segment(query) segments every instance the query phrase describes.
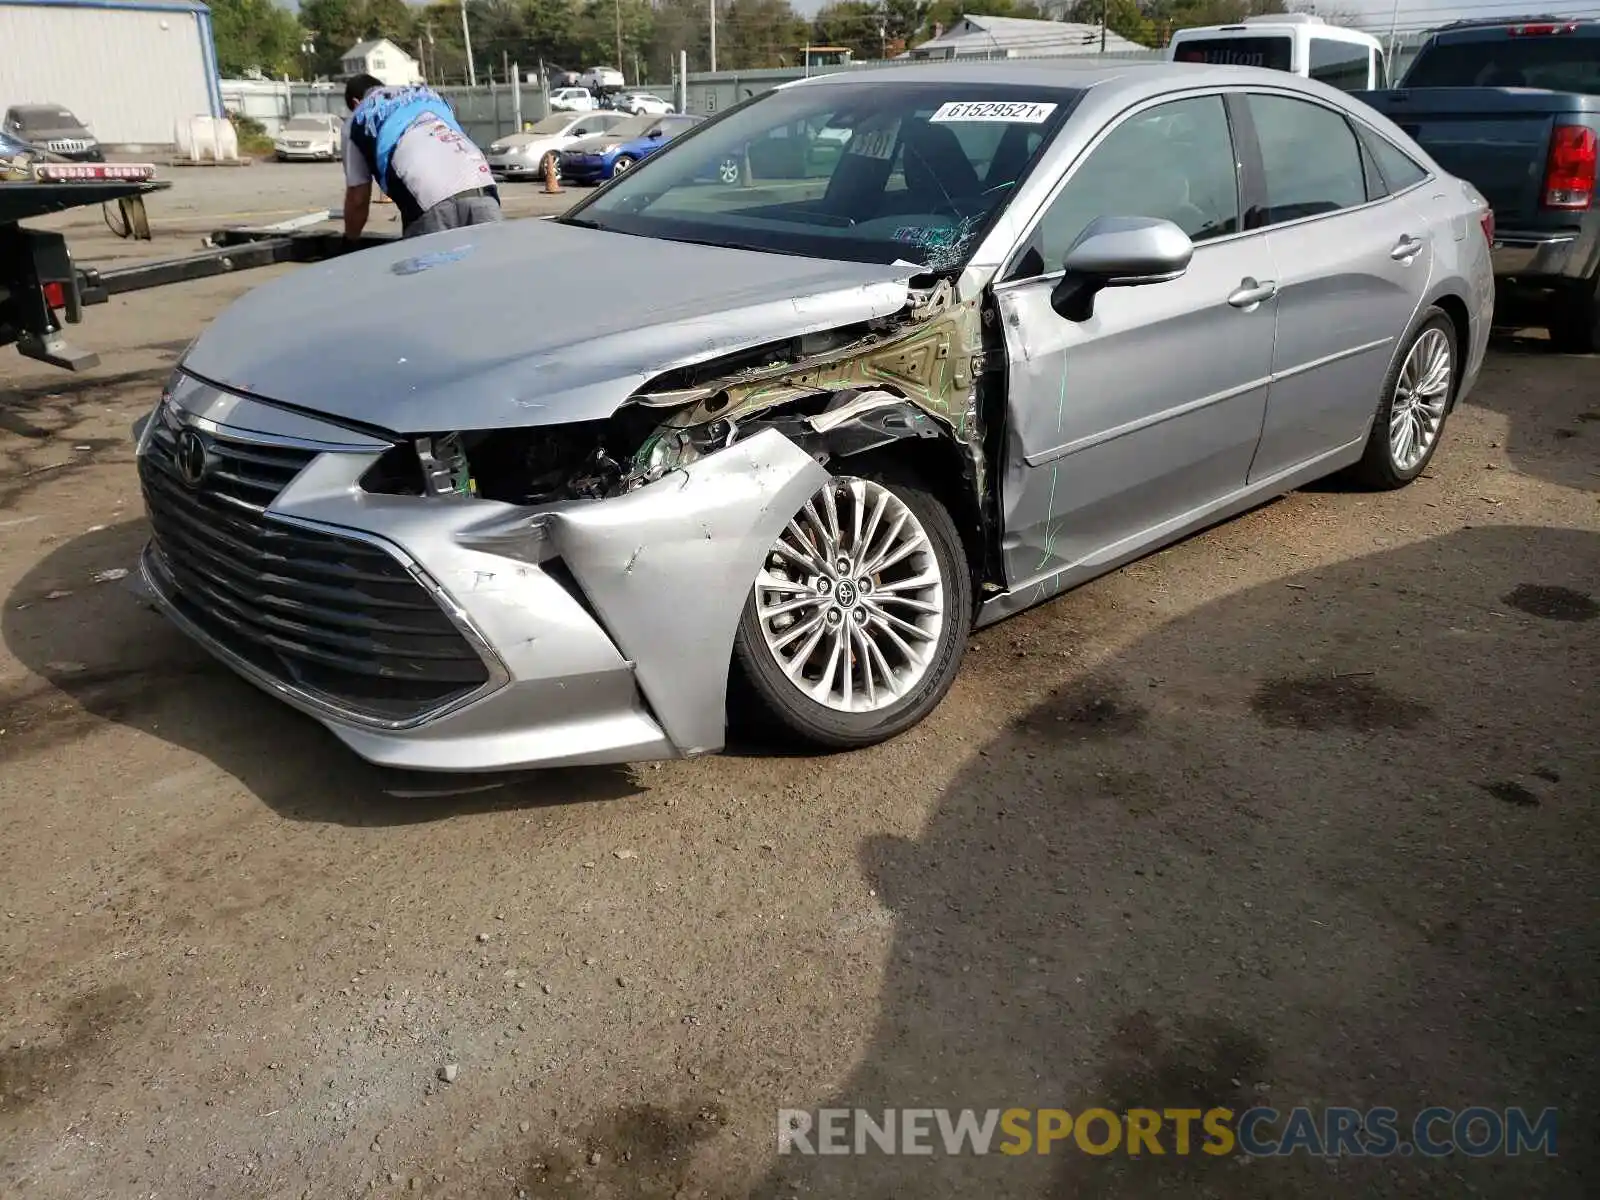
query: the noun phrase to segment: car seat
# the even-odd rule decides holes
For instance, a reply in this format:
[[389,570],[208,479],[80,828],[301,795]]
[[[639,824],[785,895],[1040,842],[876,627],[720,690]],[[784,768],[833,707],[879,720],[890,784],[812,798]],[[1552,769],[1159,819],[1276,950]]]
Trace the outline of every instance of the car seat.
[[902,138],[901,164],[908,191],[915,211],[950,211],[954,202],[975,197],[983,191],[982,183],[955,134],[947,127],[926,122],[908,124]]

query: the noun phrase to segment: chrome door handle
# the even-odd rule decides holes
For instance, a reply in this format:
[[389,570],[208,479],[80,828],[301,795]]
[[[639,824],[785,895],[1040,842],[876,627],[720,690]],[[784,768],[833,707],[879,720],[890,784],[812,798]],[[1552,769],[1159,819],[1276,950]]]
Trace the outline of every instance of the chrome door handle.
[[1234,307],[1242,309],[1251,309],[1276,295],[1278,285],[1272,280],[1258,282],[1254,278],[1246,277],[1237,289],[1228,296],[1227,303]]
[[1408,235],[1402,237],[1391,251],[1390,256],[1397,261],[1405,262],[1416,257],[1423,248],[1423,241],[1418,238],[1413,238]]

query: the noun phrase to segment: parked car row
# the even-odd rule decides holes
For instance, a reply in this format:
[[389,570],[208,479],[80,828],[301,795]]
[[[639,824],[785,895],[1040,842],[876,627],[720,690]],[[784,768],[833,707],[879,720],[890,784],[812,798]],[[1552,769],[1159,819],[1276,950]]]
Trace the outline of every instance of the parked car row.
[[554,112],[583,112],[612,110],[630,114],[666,114],[674,111],[672,103],[653,93],[634,91],[597,93],[589,88],[581,86],[568,86],[553,90],[549,96],[549,107]]
[[500,181],[544,177],[548,165],[558,165],[562,151],[577,142],[604,134],[629,119],[621,113],[591,112],[580,113],[554,112],[525,131],[497,139],[486,149],[486,159],[495,178]]

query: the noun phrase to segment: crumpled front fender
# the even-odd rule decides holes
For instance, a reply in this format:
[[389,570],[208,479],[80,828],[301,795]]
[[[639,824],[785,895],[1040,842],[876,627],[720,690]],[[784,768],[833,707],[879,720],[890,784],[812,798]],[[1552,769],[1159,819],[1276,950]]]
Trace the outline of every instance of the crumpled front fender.
[[545,518],[548,536],[620,650],[634,665],[638,685],[668,738],[685,755],[721,749],[725,735],[726,688],[733,638],[743,605],[765,557],[790,519],[830,476],[826,470],[779,431],[767,429],[626,495],[553,511]]

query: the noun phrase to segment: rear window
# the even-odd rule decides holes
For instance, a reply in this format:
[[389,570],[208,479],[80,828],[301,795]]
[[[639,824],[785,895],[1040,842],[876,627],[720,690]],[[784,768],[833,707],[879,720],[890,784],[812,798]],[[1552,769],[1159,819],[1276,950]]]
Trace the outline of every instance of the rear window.
[[1175,52],[1175,61],[1220,65],[1251,66],[1287,71],[1292,70],[1292,40],[1285,36],[1238,36],[1234,37],[1211,37],[1180,41]]
[[1407,88],[1451,87],[1527,87],[1600,96],[1600,38],[1556,34],[1461,41],[1436,41],[1424,46],[1402,83]]

